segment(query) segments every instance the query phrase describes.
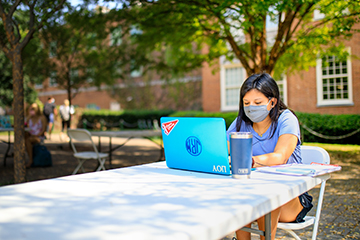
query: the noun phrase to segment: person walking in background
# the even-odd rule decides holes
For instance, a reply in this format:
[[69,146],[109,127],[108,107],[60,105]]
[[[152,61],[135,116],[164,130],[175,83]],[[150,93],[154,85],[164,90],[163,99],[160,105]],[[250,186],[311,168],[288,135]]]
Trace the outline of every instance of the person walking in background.
[[47,137],[50,141],[51,137],[51,134],[54,123],[55,116],[57,115],[57,111],[55,103],[55,99],[53,97],[49,97],[47,102],[46,102],[44,106],[43,113],[47,120],[48,124],[48,135]]
[[67,136],[64,132],[65,127],[66,128],[66,132],[70,127],[70,123],[71,115],[73,115],[75,112],[74,108],[71,104],[71,107],[68,99],[65,99],[63,105],[61,105],[59,110],[61,119],[62,121],[62,129],[60,135],[60,140],[65,139],[66,139],[67,142],[69,138]]
[[27,116],[25,120],[25,124],[29,129],[29,131],[26,131],[25,136],[25,144],[27,152],[29,157],[29,161],[26,165],[27,169],[28,168],[32,165],[33,161],[33,145],[39,143],[45,138],[44,134],[46,131],[47,121],[45,117],[41,112],[39,107],[38,104],[34,103],[29,106],[27,113]]

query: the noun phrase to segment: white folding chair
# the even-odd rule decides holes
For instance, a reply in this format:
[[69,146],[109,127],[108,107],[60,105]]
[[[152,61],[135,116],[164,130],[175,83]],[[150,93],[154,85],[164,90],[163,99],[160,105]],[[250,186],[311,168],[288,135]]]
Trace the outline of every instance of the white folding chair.
[[[84,129],[68,129],[68,135],[70,139],[70,143],[74,152],[74,156],[78,159],[79,163],[77,167],[75,169],[72,174],[75,174],[79,171],[80,167],[84,173],[83,163],[87,160],[90,159],[97,159],[99,163],[99,167],[95,171],[106,170],[104,165],[106,159],[109,155],[107,153],[103,153],[99,152],[98,151],[96,146],[92,140],[90,132]],[[95,151],[90,151],[78,152],[75,146],[74,141],[74,140],[78,142],[90,142],[94,150]]]
[[[321,211],[324,194],[326,181],[323,181],[320,187],[318,201],[316,209],[316,213],[315,216],[305,216],[305,222],[299,223],[286,223],[278,222],[278,229],[282,229],[289,233],[297,240],[301,240],[298,235],[293,231],[296,230],[302,229],[307,227],[313,225],[312,240],[316,240]],[[301,146],[301,151],[302,159],[304,164],[309,164],[312,162],[322,163],[326,164],[330,164],[330,158],[328,152],[322,148],[311,146]]]

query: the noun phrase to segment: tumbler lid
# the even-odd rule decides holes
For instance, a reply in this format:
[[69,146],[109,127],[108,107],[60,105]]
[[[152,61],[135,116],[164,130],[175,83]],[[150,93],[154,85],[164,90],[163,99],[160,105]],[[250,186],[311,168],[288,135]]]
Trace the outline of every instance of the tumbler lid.
[[244,139],[248,139],[253,137],[252,133],[250,132],[231,132],[230,134],[230,138]]

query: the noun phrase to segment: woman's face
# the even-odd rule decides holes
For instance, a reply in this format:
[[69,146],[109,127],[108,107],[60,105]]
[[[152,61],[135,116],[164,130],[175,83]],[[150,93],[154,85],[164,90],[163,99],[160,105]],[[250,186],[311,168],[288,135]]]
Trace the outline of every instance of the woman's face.
[[270,104],[267,103],[269,103],[269,99],[262,93],[256,89],[252,89],[245,94],[243,98],[243,103],[244,107],[252,105],[254,106],[267,105],[267,110],[270,111],[272,107],[272,105],[275,105],[276,103],[276,99],[274,98],[270,99]]
[[35,116],[36,114],[35,110],[34,109],[30,109],[29,112],[30,117],[31,116]]
[[35,116],[37,111],[37,107],[38,109],[37,105],[33,104],[33,106],[32,104],[29,110],[29,115],[31,116]]

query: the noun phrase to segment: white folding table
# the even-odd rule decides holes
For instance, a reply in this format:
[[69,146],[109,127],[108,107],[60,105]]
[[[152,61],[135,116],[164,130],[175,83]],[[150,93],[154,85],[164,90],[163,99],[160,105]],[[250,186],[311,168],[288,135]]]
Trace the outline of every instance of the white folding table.
[[229,176],[224,176],[171,169],[167,168],[165,162],[158,162],[139,166],[75,175],[52,179],[0,187],[0,239],[49,239],[56,240],[87,239],[156,240],[168,239],[181,240],[187,240],[191,239],[202,240],[220,239],[225,236],[275,209],[329,178],[329,174],[316,177],[299,177],[252,172],[251,179],[245,180],[234,179]]

